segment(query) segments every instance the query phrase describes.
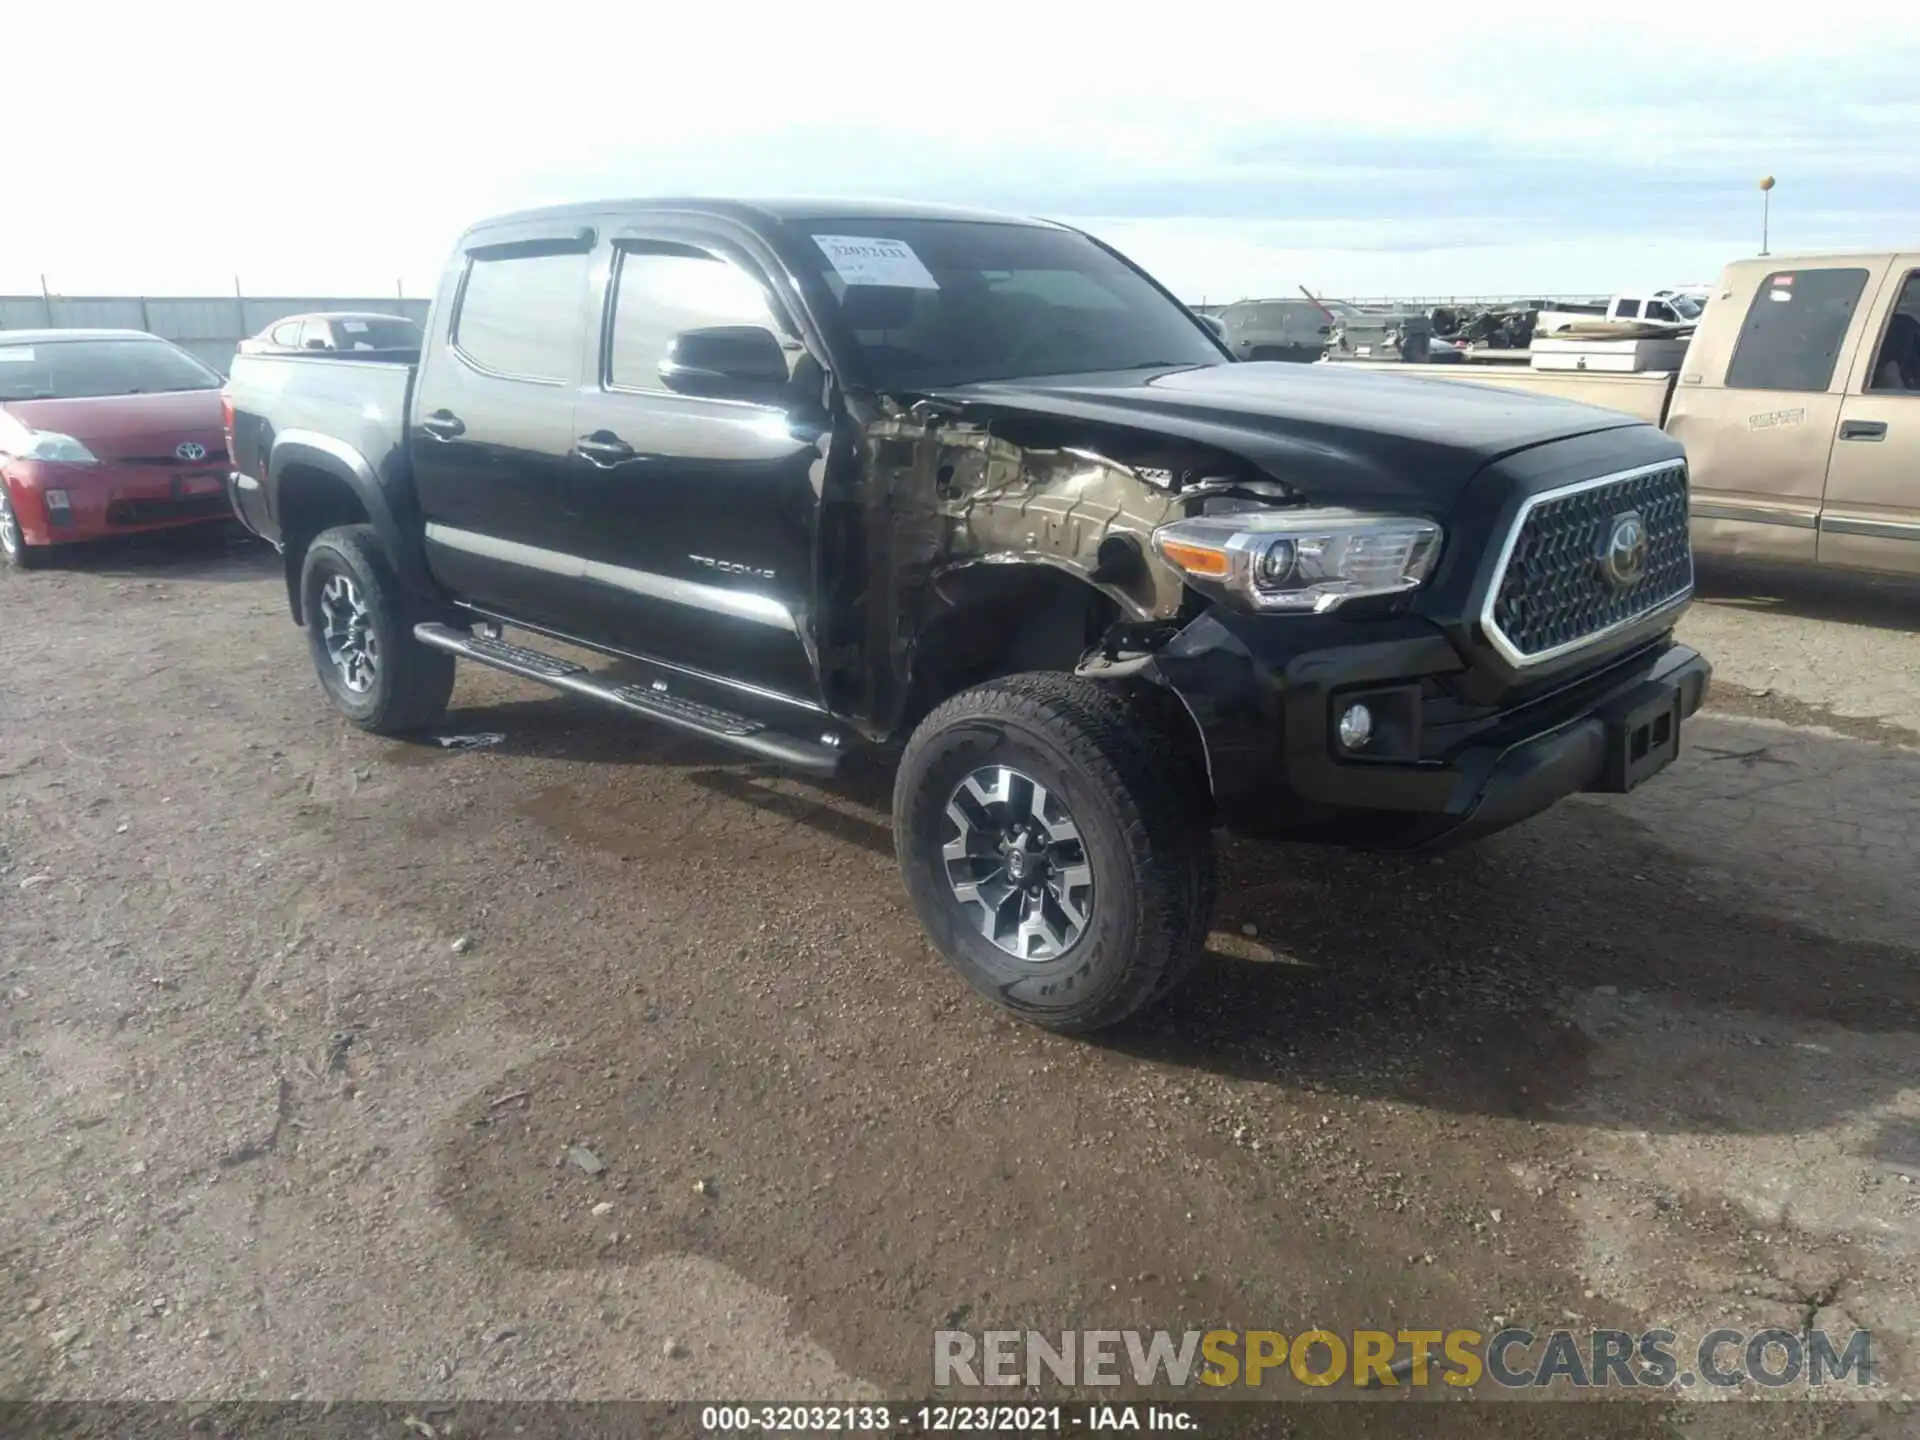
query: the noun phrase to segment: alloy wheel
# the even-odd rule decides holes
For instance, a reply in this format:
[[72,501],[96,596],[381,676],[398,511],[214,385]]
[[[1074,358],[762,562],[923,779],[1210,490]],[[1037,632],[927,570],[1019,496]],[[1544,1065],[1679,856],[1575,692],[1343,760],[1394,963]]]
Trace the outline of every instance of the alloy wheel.
[[1062,800],[1026,773],[1001,764],[974,770],[954,788],[945,810],[957,833],[944,844],[942,855],[952,894],[984,936],[1001,950],[1025,961],[1053,960],[1071,948],[1085,932],[1092,915],[1095,892],[1092,869],[1077,825]]
[[370,613],[353,578],[337,573],[328,577],[320,592],[322,635],[328,657],[338,671],[347,690],[357,695],[371,691],[377,677],[379,660],[378,640],[373,630]]

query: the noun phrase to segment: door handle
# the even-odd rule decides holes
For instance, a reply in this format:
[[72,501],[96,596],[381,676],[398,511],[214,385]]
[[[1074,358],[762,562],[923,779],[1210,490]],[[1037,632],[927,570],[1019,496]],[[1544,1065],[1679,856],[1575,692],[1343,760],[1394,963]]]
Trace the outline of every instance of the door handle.
[[440,441],[449,441],[463,434],[465,429],[464,423],[449,411],[442,410],[431,413],[421,421],[421,428],[431,437]]
[[636,457],[634,448],[609,431],[601,430],[580,438],[576,443],[575,451],[591,463],[604,467],[615,465]]
[[1839,440],[1879,441],[1885,438],[1888,427],[1886,423],[1881,421],[1847,420],[1842,422],[1839,432]]

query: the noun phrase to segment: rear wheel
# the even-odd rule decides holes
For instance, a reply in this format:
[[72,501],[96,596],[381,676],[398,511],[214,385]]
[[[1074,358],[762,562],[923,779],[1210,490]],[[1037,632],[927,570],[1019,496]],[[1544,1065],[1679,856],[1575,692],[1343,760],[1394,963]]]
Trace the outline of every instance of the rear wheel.
[[379,734],[399,734],[433,724],[444,712],[454,684],[455,657],[420,644],[411,632],[420,608],[398,582],[369,525],[349,525],[325,531],[313,541],[302,563],[301,597],[310,651],[321,683],[335,707],[358,727]]
[[17,515],[13,508],[7,484],[0,477],[0,562],[22,570],[41,568],[50,560],[50,547],[32,546],[26,541]]
[[1163,996],[1192,970],[1202,950],[1214,894],[1214,855],[1203,776],[1187,755],[1186,737],[1170,731],[1157,713],[1115,689],[1063,674],[1028,674],[992,681],[956,696],[931,713],[909,741],[896,781],[894,811],[897,850],[910,898],[933,944],[974,988],[1026,1021],[1061,1031],[1088,1031],[1116,1023]]

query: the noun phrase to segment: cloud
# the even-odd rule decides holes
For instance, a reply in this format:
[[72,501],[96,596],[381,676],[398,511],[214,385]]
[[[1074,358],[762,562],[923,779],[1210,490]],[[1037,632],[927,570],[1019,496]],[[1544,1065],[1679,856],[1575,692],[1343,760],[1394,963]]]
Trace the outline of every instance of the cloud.
[[[83,76],[60,64],[15,64],[8,74],[10,112],[60,117],[8,152],[8,223],[0,232],[0,289],[31,287],[44,271],[62,288],[218,288],[341,290],[431,285],[447,245],[474,218],[525,205],[626,194],[833,194],[945,200],[1083,222],[1142,246],[1185,288],[1215,292],[1408,280],[1466,290],[1507,266],[1517,289],[1552,270],[1562,285],[1608,290],[1644,265],[1651,281],[1698,277],[1757,241],[1760,174],[1775,173],[1776,244],[1806,247],[1912,244],[1919,231],[1919,39],[1906,8],[1857,0],[1832,25],[1773,21],[1752,5],[1669,6],[1625,0],[1584,12],[1497,0],[1437,11],[1268,8],[1191,0],[1133,19],[1042,1],[872,15],[748,2],[717,9],[546,5],[507,24],[481,9],[337,2],[320,13],[205,0],[190,27],[165,12],[115,12],[115,45],[95,46],[87,6],[36,7],[8,22],[15,55],[89,55]],[[155,83],[174,73],[196,76],[192,105]]]

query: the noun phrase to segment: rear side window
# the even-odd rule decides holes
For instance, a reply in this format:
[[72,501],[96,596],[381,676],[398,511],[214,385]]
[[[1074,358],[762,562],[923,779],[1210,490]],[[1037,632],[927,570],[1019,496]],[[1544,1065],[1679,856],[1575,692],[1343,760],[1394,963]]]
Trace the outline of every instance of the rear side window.
[[1862,295],[1868,273],[1863,267],[1774,272],[1763,279],[1742,326],[1724,382],[1728,388],[1814,392],[1825,391],[1831,383],[1844,337]]
[[1615,319],[1631,319],[1640,317],[1640,301],[1619,301],[1615,313]]
[[279,323],[270,333],[270,340],[273,344],[292,348],[298,346],[301,327],[301,323],[297,321]]
[[453,344],[462,355],[477,366],[505,377],[564,383],[575,378],[583,329],[583,304],[589,256],[580,249],[561,252],[511,252],[500,255],[475,255],[470,261],[454,323]]
[[658,368],[672,340],[683,331],[706,327],[747,326],[765,329],[779,337],[782,332],[759,281],[735,264],[691,247],[664,244],[623,250],[618,268],[607,374],[608,384],[622,389],[663,390]]
[[403,318],[367,317],[342,319],[336,322],[340,336],[339,343],[344,348],[352,350],[394,348],[417,348],[421,342],[421,332],[412,322]]

